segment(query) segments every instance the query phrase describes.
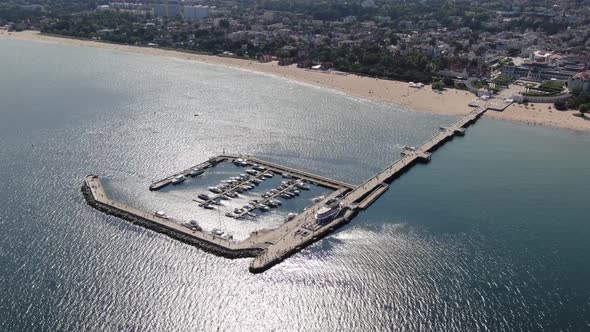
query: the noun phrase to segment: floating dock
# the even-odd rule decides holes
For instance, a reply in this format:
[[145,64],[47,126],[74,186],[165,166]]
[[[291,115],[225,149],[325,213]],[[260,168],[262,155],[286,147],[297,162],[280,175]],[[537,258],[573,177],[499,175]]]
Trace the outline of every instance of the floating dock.
[[[334,190],[320,201],[277,228],[253,232],[246,240],[239,242],[222,238],[207,232],[194,230],[175,220],[159,217],[151,213],[143,211],[110,199],[102,186],[100,179],[93,175],[87,176],[82,189],[84,196],[90,205],[106,213],[125,219],[199,247],[206,251],[229,258],[255,257],[250,266],[251,273],[260,273],[279,263],[286,258],[334,231],[337,228],[349,222],[358,212],[367,208],[389,189],[390,183],[418,162],[429,162],[432,154],[437,148],[455,136],[463,136],[467,127],[478,119],[488,108],[478,107],[449,126],[440,128],[440,132],[417,148],[405,148],[401,157],[381,172],[357,186],[248,156],[238,155],[223,155],[211,158],[205,162],[156,182],[149,186],[150,190],[158,190],[171,183],[174,178],[179,175],[187,176],[192,169],[205,169],[226,161],[231,162],[240,159],[263,166],[269,171],[284,175],[288,173],[294,178],[304,180]],[[315,217],[317,211],[333,198],[340,199],[339,212],[331,220],[320,222]]]

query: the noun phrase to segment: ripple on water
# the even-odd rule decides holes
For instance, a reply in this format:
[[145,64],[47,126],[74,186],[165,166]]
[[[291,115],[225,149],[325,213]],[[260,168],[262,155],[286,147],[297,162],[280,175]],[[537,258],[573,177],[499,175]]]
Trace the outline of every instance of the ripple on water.
[[[42,330],[55,331],[105,330],[130,331],[227,330],[265,331],[270,330],[378,330],[419,331],[583,330],[589,328],[588,248],[583,246],[590,232],[579,197],[588,197],[584,180],[589,173],[588,135],[482,120],[464,137],[444,146],[427,166],[419,165],[398,180],[382,198],[342,229],[261,275],[248,274],[249,259],[226,260],[91,209],[83,201],[79,189],[86,173],[100,173],[114,196],[146,209],[162,208],[182,218],[198,218],[210,228],[219,223],[219,218],[192,206],[185,199],[216,179],[205,176],[198,184],[151,194],[146,189],[151,181],[223,152],[245,153],[357,184],[395,159],[404,145],[418,145],[454,118],[409,112],[396,107],[361,101],[327,91],[244,72],[159,58],[101,50],[2,40],[0,44],[0,101],[0,174],[3,179],[0,204],[0,331]],[[243,237],[255,227],[280,223],[281,212],[266,219],[243,224],[221,224]],[[567,164],[568,174],[562,172],[566,160],[576,160]]]

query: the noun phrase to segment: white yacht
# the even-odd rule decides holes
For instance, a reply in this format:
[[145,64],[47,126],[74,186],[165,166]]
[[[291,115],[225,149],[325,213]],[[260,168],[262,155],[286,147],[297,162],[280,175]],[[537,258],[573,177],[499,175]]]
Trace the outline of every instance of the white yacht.
[[316,220],[319,222],[323,222],[328,221],[332,219],[336,216],[337,216],[341,209],[339,203],[341,202],[337,199],[330,199],[321,207],[315,215]]
[[310,188],[309,186],[304,183],[300,182],[296,183],[296,185],[299,189],[304,190],[309,190]]
[[179,184],[185,181],[186,179],[187,178],[183,175],[177,175],[179,176],[175,176],[172,180],[171,183],[174,184]]
[[218,193],[216,194],[223,192],[217,187],[209,187],[208,190],[214,193]]
[[169,217],[165,212],[160,210],[161,211],[157,211],[153,214],[157,217],[165,219],[169,219]]
[[204,173],[204,170],[197,168],[193,168],[189,171],[189,175],[192,177],[195,177],[200,175]]

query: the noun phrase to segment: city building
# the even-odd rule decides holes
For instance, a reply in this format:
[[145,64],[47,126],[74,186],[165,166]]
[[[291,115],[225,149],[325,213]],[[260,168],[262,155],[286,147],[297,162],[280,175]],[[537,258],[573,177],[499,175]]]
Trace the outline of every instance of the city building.
[[172,17],[176,17],[180,16],[181,10],[181,9],[180,5],[176,4],[154,4],[153,7],[153,15],[156,17],[163,17],[167,18]]
[[583,93],[590,93],[590,70],[586,70],[575,75],[571,78],[568,81],[568,88],[570,91],[574,91],[578,89]]
[[182,8],[183,18],[186,20],[196,20],[205,18],[209,16],[209,6],[198,5],[196,6],[185,6]]

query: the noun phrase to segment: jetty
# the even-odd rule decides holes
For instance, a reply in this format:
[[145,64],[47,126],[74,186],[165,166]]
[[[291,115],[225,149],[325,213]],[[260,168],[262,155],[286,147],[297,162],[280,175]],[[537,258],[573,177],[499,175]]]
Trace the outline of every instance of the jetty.
[[[239,159],[246,161],[250,165],[256,164],[266,168],[260,174],[271,172],[295,179],[304,181],[334,190],[316,203],[275,229],[264,229],[251,233],[249,237],[241,242],[220,237],[203,230],[197,230],[188,223],[164,217],[132,207],[109,198],[98,177],[94,175],[87,175],[82,191],[89,204],[99,210],[170,236],[214,254],[230,258],[255,257],[250,266],[251,273],[260,273],[268,269],[332,232],[339,227],[349,222],[357,214],[368,207],[387,191],[394,180],[417,163],[426,163],[430,161],[432,153],[441,145],[456,136],[463,136],[467,127],[481,117],[489,109],[481,105],[447,127],[441,127],[438,133],[418,147],[407,147],[401,152],[401,157],[383,170],[358,186],[245,155],[230,155],[226,154],[211,158],[204,162],[155,182],[148,189],[158,190],[171,183],[176,176],[182,175],[187,176],[192,169],[204,170],[223,162],[234,162]],[[317,218],[318,211],[330,202],[338,202],[335,214],[327,220]]]
[[447,127],[441,127],[440,132],[425,142],[417,148],[411,149],[405,149],[402,153],[402,157],[380,172],[360,185],[346,196],[343,201],[344,205],[349,206],[355,206],[362,209],[365,209],[388,189],[387,183],[391,182],[416,163],[419,162],[430,162],[432,152],[441,145],[455,136],[463,136],[465,128],[477,120],[487,109],[483,107],[478,107],[454,123]]

